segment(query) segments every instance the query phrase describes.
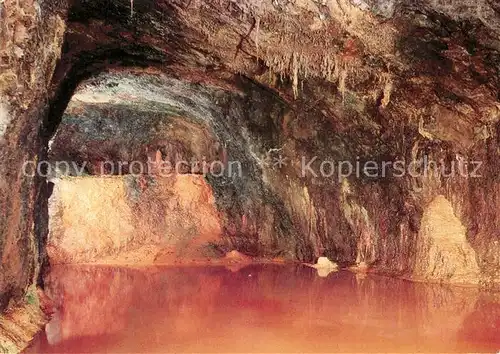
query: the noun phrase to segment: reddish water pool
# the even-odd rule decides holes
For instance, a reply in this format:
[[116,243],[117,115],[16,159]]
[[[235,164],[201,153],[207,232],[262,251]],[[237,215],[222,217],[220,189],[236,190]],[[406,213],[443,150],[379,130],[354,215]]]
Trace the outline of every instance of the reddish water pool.
[[362,276],[342,271],[320,278],[314,269],[300,266],[280,265],[253,265],[237,270],[220,267],[160,267],[141,269],[106,267],[55,267],[46,280],[47,292],[55,302],[56,311],[44,331],[33,342],[27,353],[77,353],[224,352],[474,352],[482,351],[496,352],[500,351],[500,305],[497,295],[467,288],[417,283],[373,275]]

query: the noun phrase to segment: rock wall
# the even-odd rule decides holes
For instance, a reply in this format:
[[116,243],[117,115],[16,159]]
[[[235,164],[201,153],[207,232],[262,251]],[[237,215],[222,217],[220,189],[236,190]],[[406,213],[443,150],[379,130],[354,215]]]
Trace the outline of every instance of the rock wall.
[[427,207],[423,213],[417,243],[415,275],[423,279],[435,280],[447,280],[457,283],[474,284],[479,282],[480,275],[476,253],[467,241],[465,228],[460,221],[455,215],[452,205],[445,197],[440,195],[435,198]]
[[47,315],[43,313],[41,307],[43,306],[40,301],[38,294],[34,286],[31,286],[28,290],[25,297],[25,301],[14,308],[9,309],[9,311],[0,317],[0,351],[3,353],[18,353],[25,348],[26,344],[39,332],[48,319]]
[[178,175],[170,178],[136,177],[128,176],[106,177],[66,177],[57,181],[49,203],[50,218],[48,243],[47,247],[51,264],[64,263],[107,263],[144,264],[175,261],[177,257],[188,259],[212,256],[211,243],[217,242],[221,236],[221,225],[211,189],[201,175]]
[[48,89],[56,63],[59,58],[66,25],[64,19],[65,3],[57,4],[29,0],[13,1],[8,0],[0,2],[0,238],[0,312],[10,304],[14,305],[23,298],[27,288],[36,278],[39,267],[38,263],[39,245],[35,237],[34,222],[35,201],[43,192],[44,187],[38,179],[26,177],[22,172],[23,161],[36,159],[41,150],[42,145],[39,135],[40,124],[43,120],[48,107],[47,103]]

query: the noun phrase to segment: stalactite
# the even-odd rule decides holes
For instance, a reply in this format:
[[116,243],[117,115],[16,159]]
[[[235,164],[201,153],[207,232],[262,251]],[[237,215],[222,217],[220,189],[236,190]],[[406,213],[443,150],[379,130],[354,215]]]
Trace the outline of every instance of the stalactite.
[[255,37],[256,53],[257,59],[259,56],[259,45],[260,27],[260,18],[258,15],[255,20]]
[[344,68],[340,73],[339,82],[339,87],[338,85],[339,93],[340,91],[342,97],[342,101],[344,101],[345,97],[346,87],[347,71],[348,70]]
[[382,107],[387,107],[387,106],[390,102],[393,87],[393,83],[390,74],[386,74],[382,75],[381,80],[382,86],[383,84],[383,88],[382,90],[383,94],[381,102]]
[[299,81],[298,74],[298,69],[297,54],[295,53],[293,53],[293,62],[292,66],[293,72],[293,84],[292,84],[294,96],[296,99],[298,96],[298,79]]

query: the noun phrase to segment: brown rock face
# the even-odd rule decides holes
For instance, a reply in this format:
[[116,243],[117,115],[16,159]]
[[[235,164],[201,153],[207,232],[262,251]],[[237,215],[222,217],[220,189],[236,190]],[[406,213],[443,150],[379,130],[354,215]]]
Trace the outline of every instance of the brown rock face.
[[451,204],[444,196],[440,195],[435,198],[427,207],[423,212],[417,244],[417,250],[415,270],[415,275],[424,279],[437,280],[447,280],[457,283],[474,284],[479,281],[480,270],[477,264],[477,257],[475,252],[472,247],[468,244],[465,228],[460,221],[455,215]]
[[60,54],[66,25],[60,13],[65,12],[65,5],[60,3],[56,12],[48,2],[41,6],[35,1],[7,1],[0,3],[0,310],[4,310],[9,303],[13,304],[22,299],[27,288],[32,283],[39,266],[38,256],[40,244],[35,237],[34,226],[35,200],[44,193],[44,187],[39,179],[28,178],[22,174],[23,161],[32,160],[39,154],[42,144],[38,136],[38,129],[46,114],[48,87],[57,61]]
[[173,260],[178,257],[197,257],[208,256],[208,247],[219,240],[221,235],[221,227],[211,189],[200,175],[179,175],[169,179],[153,178],[141,183],[141,178],[123,177],[83,177],[63,178],[57,182],[50,200],[50,230],[47,247],[51,263],[101,263],[150,264],[163,261],[158,256],[161,250],[170,247],[173,251]]

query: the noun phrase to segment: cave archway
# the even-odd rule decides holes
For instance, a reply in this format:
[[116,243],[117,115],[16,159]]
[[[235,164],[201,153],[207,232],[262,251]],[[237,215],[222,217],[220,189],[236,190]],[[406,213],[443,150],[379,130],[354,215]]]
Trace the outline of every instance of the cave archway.
[[[225,115],[242,117],[238,140],[247,144],[244,149],[234,146],[233,152],[247,160],[255,188],[227,187],[220,194],[213,188],[220,208],[229,210],[235,223],[226,229],[234,244],[255,254],[265,249],[274,254],[310,261],[323,254],[342,264],[371,264],[385,271],[413,275],[421,218],[425,209],[436,195],[445,195],[461,218],[467,234],[466,240],[486,263],[497,258],[498,247],[488,248],[494,240],[492,228],[497,222],[494,215],[485,211],[487,222],[480,222],[470,212],[478,197],[482,209],[486,209],[486,202],[478,196],[486,187],[496,191],[495,174],[491,167],[499,160],[494,151],[497,122],[494,87],[496,83],[494,50],[486,44],[490,34],[482,31],[474,43],[474,52],[484,53],[484,71],[466,72],[467,91],[456,91],[459,78],[451,70],[461,59],[445,46],[433,46],[428,43],[443,42],[451,32],[455,46],[470,48],[472,38],[468,28],[429,11],[426,26],[403,15],[412,24],[395,39],[394,23],[384,23],[380,30],[386,40],[382,46],[369,29],[373,20],[348,3],[366,31],[354,32],[344,20],[330,21],[324,15],[325,7],[288,9],[289,4],[260,9],[247,2],[239,4],[229,0],[223,3],[210,1],[201,3],[106,1],[102,6],[86,1],[75,2],[69,9],[62,56],[52,80],[51,110],[41,135],[46,139],[52,135],[71,93],[79,82],[103,70],[126,66],[152,68],[175,79],[244,94],[239,102],[235,95],[221,100]],[[352,163],[397,161],[415,162],[427,154],[446,168],[466,152],[488,162],[486,183],[443,176],[370,177],[358,172],[354,178],[323,178],[315,174],[324,162],[346,160]],[[259,101],[281,112],[264,118],[250,106]],[[265,163],[282,156],[294,163],[278,171]],[[400,59],[388,59],[380,53],[389,52],[396,42],[405,48]],[[483,90],[481,103],[473,103],[467,98],[473,90]],[[241,225],[250,225],[252,236],[235,236]],[[234,203],[223,201],[226,196],[245,195],[247,189],[250,194]],[[301,50],[300,34],[311,30],[306,40],[307,51]],[[222,130],[231,131],[232,125],[221,119],[215,120]],[[304,173],[304,163],[316,157],[317,165]],[[263,223],[269,230],[259,230],[262,215],[274,215]],[[321,25],[314,14],[316,10],[329,21]],[[436,68],[448,74],[451,84],[437,74]],[[344,33],[346,37],[324,36],[325,32]],[[477,124],[466,118],[465,110],[476,117]],[[496,271],[488,267],[485,278],[490,279]],[[452,132],[449,128],[455,118],[460,122]],[[405,107],[414,107],[418,117],[407,112]],[[498,198],[495,191],[489,201],[496,205]],[[471,192],[459,198],[466,184]],[[431,123],[434,115],[440,116],[437,124]],[[253,204],[267,199],[262,208]],[[440,94],[450,100],[435,100]],[[300,14],[305,12],[309,15],[299,20]],[[258,233],[272,236],[261,238]],[[463,102],[455,107],[452,102]]]
[[[169,245],[175,247],[177,237],[180,249],[169,252],[188,258],[197,258],[187,247],[191,238],[208,253],[221,253],[236,249],[250,255],[274,257],[285,255],[294,259],[297,245],[293,237],[285,237],[294,227],[291,216],[264,181],[265,170],[273,166],[262,158],[273,149],[273,138],[279,135],[279,125],[287,109],[285,104],[267,91],[249,82],[246,92],[235,87],[231,90],[172,79],[157,71],[138,69],[115,69],[82,82],[76,90],[54,135],[47,144],[51,183],[57,183],[52,198],[49,249],[54,262],[83,262],[94,260],[104,251],[121,254],[131,262],[135,261],[122,253],[126,250],[140,256],[136,248],[161,244],[165,250],[158,252],[146,248],[147,257],[160,262]],[[112,218],[112,210],[99,211],[99,204],[106,208],[110,202],[125,197],[134,211],[123,209],[114,216],[117,220],[105,223],[104,229],[87,229],[101,219]],[[125,195],[106,195],[105,188],[117,188],[108,175],[126,176],[119,184],[125,183]],[[94,174],[97,190],[92,192],[92,184],[73,178],[61,183],[58,173],[72,175]],[[191,200],[193,193],[213,204],[211,210],[199,200]],[[128,230],[109,230],[109,225],[129,225]],[[79,189],[85,210],[77,211]],[[161,187],[162,177],[172,177],[176,180]],[[172,204],[184,205],[192,210],[173,210]],[[76,243],[73,256],[63,248]],[[83,218],[89,222],[77,225],[70,223]],[[102,237],[104,244],[97,242],[94,237]],[[117,237],[125,239],[106,242]],[[104,199],[89,200],[100,196]],[[61,219],[66,214],[66,223]]]

